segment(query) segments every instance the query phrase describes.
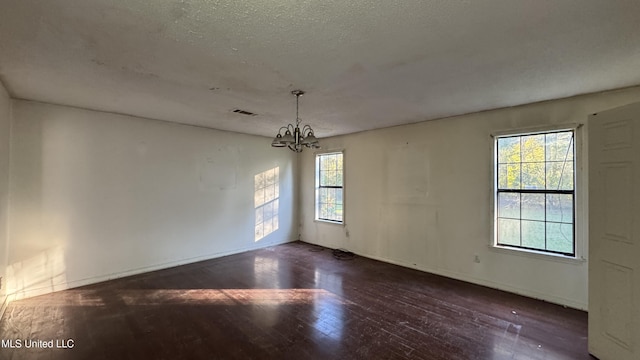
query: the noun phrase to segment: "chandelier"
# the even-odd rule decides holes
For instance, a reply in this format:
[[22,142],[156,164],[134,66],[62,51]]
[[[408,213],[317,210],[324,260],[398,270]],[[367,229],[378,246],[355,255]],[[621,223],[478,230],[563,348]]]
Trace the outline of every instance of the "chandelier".
[[[272,147],[287,147],[291,150],[297,152],[302,152],[304,147],[312,148],[316,149],[320,148],[318,139],[314,135],[312,128],[308,125],[304,125],[300,130],[300,124],[301,120],[299,116],[299,97],[305,93],[303,90],[295,90],[290,93],[296,96],[296,118],[295,127],[293,124],[289,124],[280,128],[276,136],[272,142]],[[286,131],[282,134],[283,129]]]

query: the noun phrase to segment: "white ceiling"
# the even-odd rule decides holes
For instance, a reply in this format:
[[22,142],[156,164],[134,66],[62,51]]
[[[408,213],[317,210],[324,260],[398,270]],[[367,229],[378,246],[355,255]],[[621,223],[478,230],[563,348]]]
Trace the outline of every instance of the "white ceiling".
[[[245,1],[179,0],[0,0],[0,78],[13,97],[114,112],[272,137],[280,126],[295,120],[295,98],[289,91],[300,88],[308,92],[300,100],[300,114],[304,123],[312,125],[319,137],[342,134],[640,84],[640,0],[382,0],[249,0]],[[237,108],[258,114],[250,117],[231,112]]]

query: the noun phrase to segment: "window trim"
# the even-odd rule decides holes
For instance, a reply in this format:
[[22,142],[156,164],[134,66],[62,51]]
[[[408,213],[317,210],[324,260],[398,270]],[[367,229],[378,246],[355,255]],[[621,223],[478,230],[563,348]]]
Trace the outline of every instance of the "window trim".
[[[330,150],[314,152],[314,180],[315,184],[314,189],[314,221],[322,223],[339,225],[343,226],[346,224],[345,220],[346,216],[345,207],[346,202],[345,201],[346,196],[345,191],[346,180],[345,163],[345,153],[344,149],[337,149],[333,150]],[[320,188],[319,183],[319,156],[324,155],[330,155],[333,154],[342,154],[342,219],[341,221],[318,218],[318,201],[319,193],[318,189]]]
[[[584,170],[586,157],[584,148],[585,142],[584,126],[580,123],[560,124],[496,131],[491,133],[492,175],[491,232],[489,246],[492,250],[502,253],[528,256],[561,261],[578,262],[586,262],[586,244],[588,244],[588,214],[586,210],[587,198],[587,183],[586,174]],[[573,217],[574,239],[574,254],[570,255],[540,250],[501,245],[497,244],[498,192],[498,154],[497,141],[498,137],[519,136],[559,132],[572,130],[574,134],[574,212]]]

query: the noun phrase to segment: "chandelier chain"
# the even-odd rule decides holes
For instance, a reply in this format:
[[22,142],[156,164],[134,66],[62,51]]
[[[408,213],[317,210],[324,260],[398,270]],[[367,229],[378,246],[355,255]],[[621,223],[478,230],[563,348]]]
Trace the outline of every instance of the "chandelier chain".
[[299,116],[299,99],[302,94],[302,92],[300,91],[298,91],[294,93],[296,97],[296,127],[298,127],[301,122],[301,120]]

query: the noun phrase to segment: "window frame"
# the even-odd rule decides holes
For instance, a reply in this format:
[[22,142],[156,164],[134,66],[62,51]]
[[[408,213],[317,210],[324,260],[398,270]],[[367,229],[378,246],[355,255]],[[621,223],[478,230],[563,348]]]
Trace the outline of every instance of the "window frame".
[[[315,161],[315,170],[314,168],[315,183],[314,192],[315,190],[314,205],[315,208],[314,213],[314,220],[318,222],[333,224],[344,225],[345,223],[345,155],[344,150],[332,150],[314,153]],[[342,190],[342,220],[336,220],[321,218],[320,215],[320,188],[338,188]],[[320,186],[320,158],[323,156],[333,155],[339,153],[342,157],[342,186]]]
[[[537,256],[541,256],[546,259],[566,259],[570,261],[578,260],[583,261],[587,260],[583,255],[585,251],[584,246],[587,234],[585,227],[588,222],[587,214],[582,206],[586,201],[586,181],[583,171],[584,156],[582,148],[583,138],[582,124],[565,124],[563,125],[552,125],[496,132],[492,133],[492,170],[493,174],[492,189],[492,230],[490,247],[501,252]],[[498,243],[498,196],[499,192],[498,161],[498,139],[507,137],[524,136],[562,132],[567,131],[573,132],[573,217],[572,221],[573,229],[573,254],[540,249]],[[501,191],[504,192],[527,193],[531,191]],[[553,191],[547,192],[544,190],[535,192],[554,193]]]

